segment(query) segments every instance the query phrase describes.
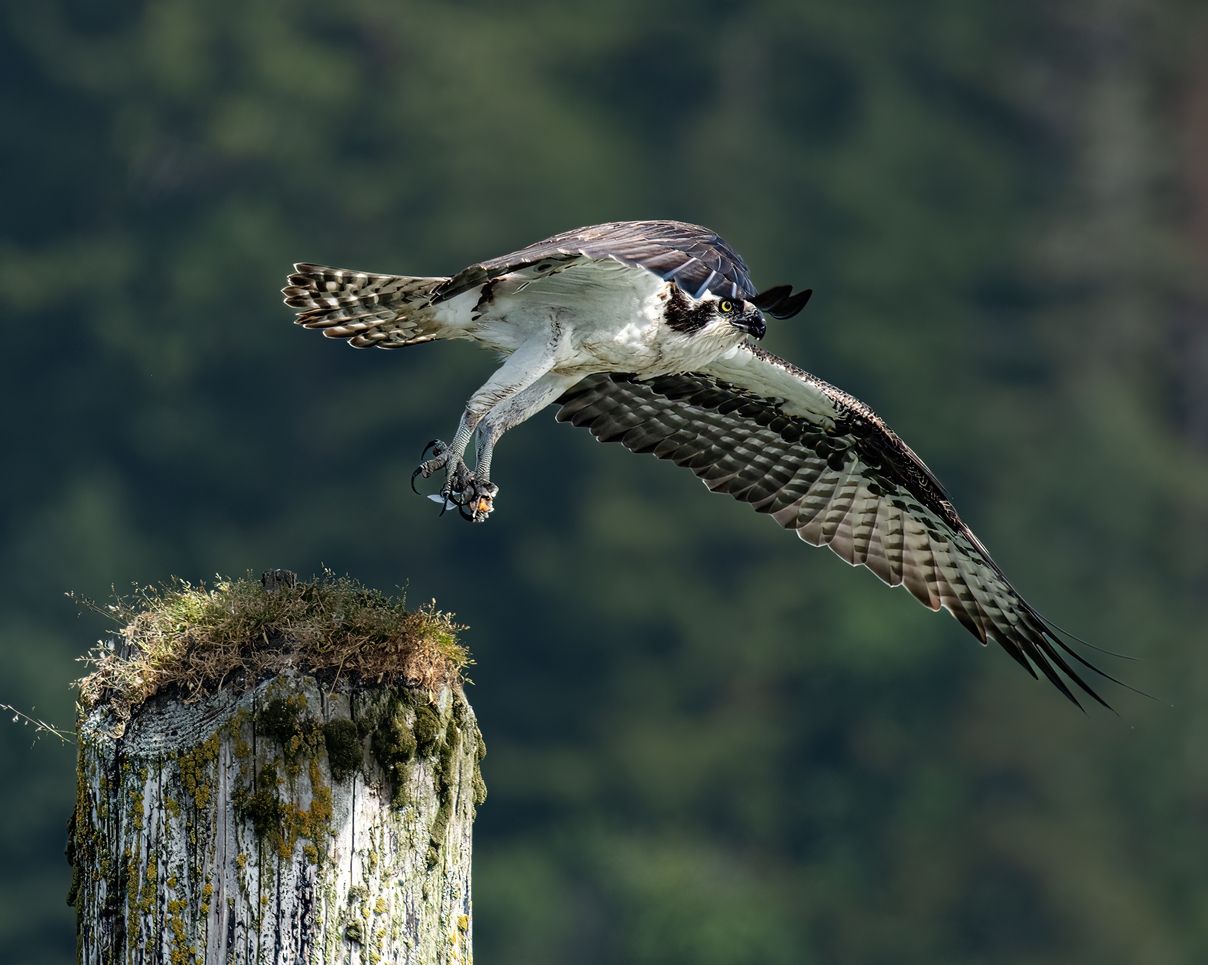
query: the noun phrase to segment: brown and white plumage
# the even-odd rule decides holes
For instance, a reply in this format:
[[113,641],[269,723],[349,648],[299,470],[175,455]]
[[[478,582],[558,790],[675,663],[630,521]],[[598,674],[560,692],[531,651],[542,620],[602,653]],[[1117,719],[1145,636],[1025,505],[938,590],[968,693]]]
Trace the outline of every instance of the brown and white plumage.
[[767,515],[811,545],[826,546],[851,565],[867,567],[889,586],[903,586],[930,610],[946,609],[983,643],[993,639],[1035,677],[1038,670],[1075,703],[1066,679],[1100,703],[1104,702],[1071,664],[1090,666],[1013,588],[979,539],[960,518],[936,478],[912,450],[863,403],[780,358],[753,346],[745,346],[699,371],[642,380],[619,374],[589,376],[560,398],[557,420],[588,429],[601,442],[618,442],[633,452],[649,453],[692,470],[711,491],[728,494]]
[[[498,487],[488,480],[492,448],[502,433],[556,400],[558,420],[587,428],[597,439],[675,462],[693,471],[709,488],[750,504],[811,544],[828,547],[851,565],[865,566],[891,587],[900,585],[931,610],[946,609],[983,643],[994,640],[1034,676],[1040,673],[1077,704],[1073,686],[1103,704],[1077,668],[1096,669],[1020,596],[959,516],[931,471],[866,405],[757,346],[765,314],[782,319],[798,313],[811,295],[782,285],[758,292],[741,257],[713,231],[679,221],[612,222],[562,233],[507,255],[471,265],[449,277],[420,278],[346,271],[299,263],[283,291],[300,324],[361,347],[394,348],[435,339],[469,339],[506,356],[505,364],[469,401],[451,445],[441,444],[415,475],[447,474],[440,501],[481,522],[491,512]],[[480,440],[474,473],[461,460],[472,435]]]
[[295,265],[283,291],[285,304],[298,310],[296,322],[303,327],[323,332],[328,338],[346,338],[353,347],[397,348],[439,338],[438,332],[423,329],[419,324],[420,312],[411,310],[428,302],[434,290],[449,279],[387,275],[331,268],[305,263]]

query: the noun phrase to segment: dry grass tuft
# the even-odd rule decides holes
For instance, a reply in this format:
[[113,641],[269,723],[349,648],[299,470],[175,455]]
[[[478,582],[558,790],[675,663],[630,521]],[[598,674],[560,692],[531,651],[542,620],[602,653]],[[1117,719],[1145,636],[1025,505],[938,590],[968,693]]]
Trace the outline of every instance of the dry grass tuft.
[[172,689],[186,700],[197,699],[228,683],[245,684],[288,669],[315,674],[335,682],[350,677],[366,682],[390,679],[433,690],[458,681],[471,659],[457,637],[462,628],[432,604],[408,612],[403,598],[389,596],[349,578],[327,572],[311,582],[269,581],[270,587],[250,575],[237,579],[220,578],[210,587],[184,582],[140,588],[104,607],[88,604],[120,624],[119,640],[100,644],[82,659],[93,669],[77,683],[85,711],[107,703],[119,719],[127,721],[133,709],[155,694]]

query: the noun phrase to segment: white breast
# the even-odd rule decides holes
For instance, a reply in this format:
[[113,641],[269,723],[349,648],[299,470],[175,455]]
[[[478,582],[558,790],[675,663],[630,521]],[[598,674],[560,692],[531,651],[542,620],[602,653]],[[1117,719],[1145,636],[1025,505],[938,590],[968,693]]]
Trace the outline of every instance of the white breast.
[[557,370],[569,373],[628,372],[646,376],[699,368],[743,339],[742,333],[721,325],[714,331],[683,336],[662,323],[670,285],[649,272],[609,260],[579,262],[559,272],[531,278],[519,272],[496,280],[489,306],[477,317],[472,317],[479,293],[468,293],[449,303],[468,336],[499,352],[511,352],[522,342],[543,332],[558,332]]

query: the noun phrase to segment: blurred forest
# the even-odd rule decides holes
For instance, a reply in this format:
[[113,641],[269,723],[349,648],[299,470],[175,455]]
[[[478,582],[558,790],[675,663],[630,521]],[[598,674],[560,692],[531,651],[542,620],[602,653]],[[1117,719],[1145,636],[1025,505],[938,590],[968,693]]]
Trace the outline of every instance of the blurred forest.
[[[0,7],[1,393],[0,699],[70,722],[75,658],[109,627],[63,598],[66,589],[103,600],[113,583],[325,565],[457,612],[478,661],[470,694],[490,746],[475,852],[476,953],[490,965],[645,963],[1176,963],[1208,960],[1208,653],[1208,58],[1208,7],[1193,0],[903,4],[555,2],[44,2]],[[1108,689],[1120,715],[1082,714],[995,649],[980,650],[960,628],[651,458],[633,457],[541,416],[504,439],[493,469],[503,493],[490,525],[470,527],[410,493],[407,480],[427,439],[451,433],[463,401],[495,361],[463,344],[361,354],[295,328],[277,293],[293,261],[436,275],[578,224],[653,216],[712,225],[745,255],[759,284],[789,282],[817,289],[804,315],[771,326],[765,345],[871,402],[929,463],[1014,582],[1043,612],[1087,639],[1140,659],[1100,661],[1156,700]],[[0,731],[0,961],[22,965],[68,962],[74,948],[64,831],[74,787],[73,752],[6,724]]]

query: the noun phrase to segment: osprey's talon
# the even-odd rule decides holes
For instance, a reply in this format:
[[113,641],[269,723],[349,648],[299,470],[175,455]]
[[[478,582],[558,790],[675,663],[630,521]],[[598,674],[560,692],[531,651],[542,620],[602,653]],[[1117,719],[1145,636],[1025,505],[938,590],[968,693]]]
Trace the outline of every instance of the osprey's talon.
[[439,496],[429,497],[442,503],[442,515],[452,505],[460,505],[464,500],[463,494],[467,487],[473,480],[473,475],[463,461],[441,440],[434,440],[426,446],[421,454],[421,459],[431,451],[432,457],[421,463],[413,472],[411,478],[412,489],[417,492],[415,483],[418,478],[429,478],[443,469],[446,474]]
[[475,522],[485,522],[493,509],[493,500],[498,493],[499,487],[494,483],[471,478],[462,493],[462,500],[459,507],[462,517],[468,521]]
[[[451,452],[448,446],[440,440],[433,440],[426,445],[421,453],[421,462],[411,477],[413,482],[417,475],[427,479],[438,470],[447,466],[451,457]],[[429,452],[433,452],[432,458],[425,460]]]
[[451,463],[448,468],[445,482],[441,490],[441,495],[449,504],[460,505],[466,501],[466,491],[472,484],[474,480],[474,475],[462,461],[459,460],[455,463]]

